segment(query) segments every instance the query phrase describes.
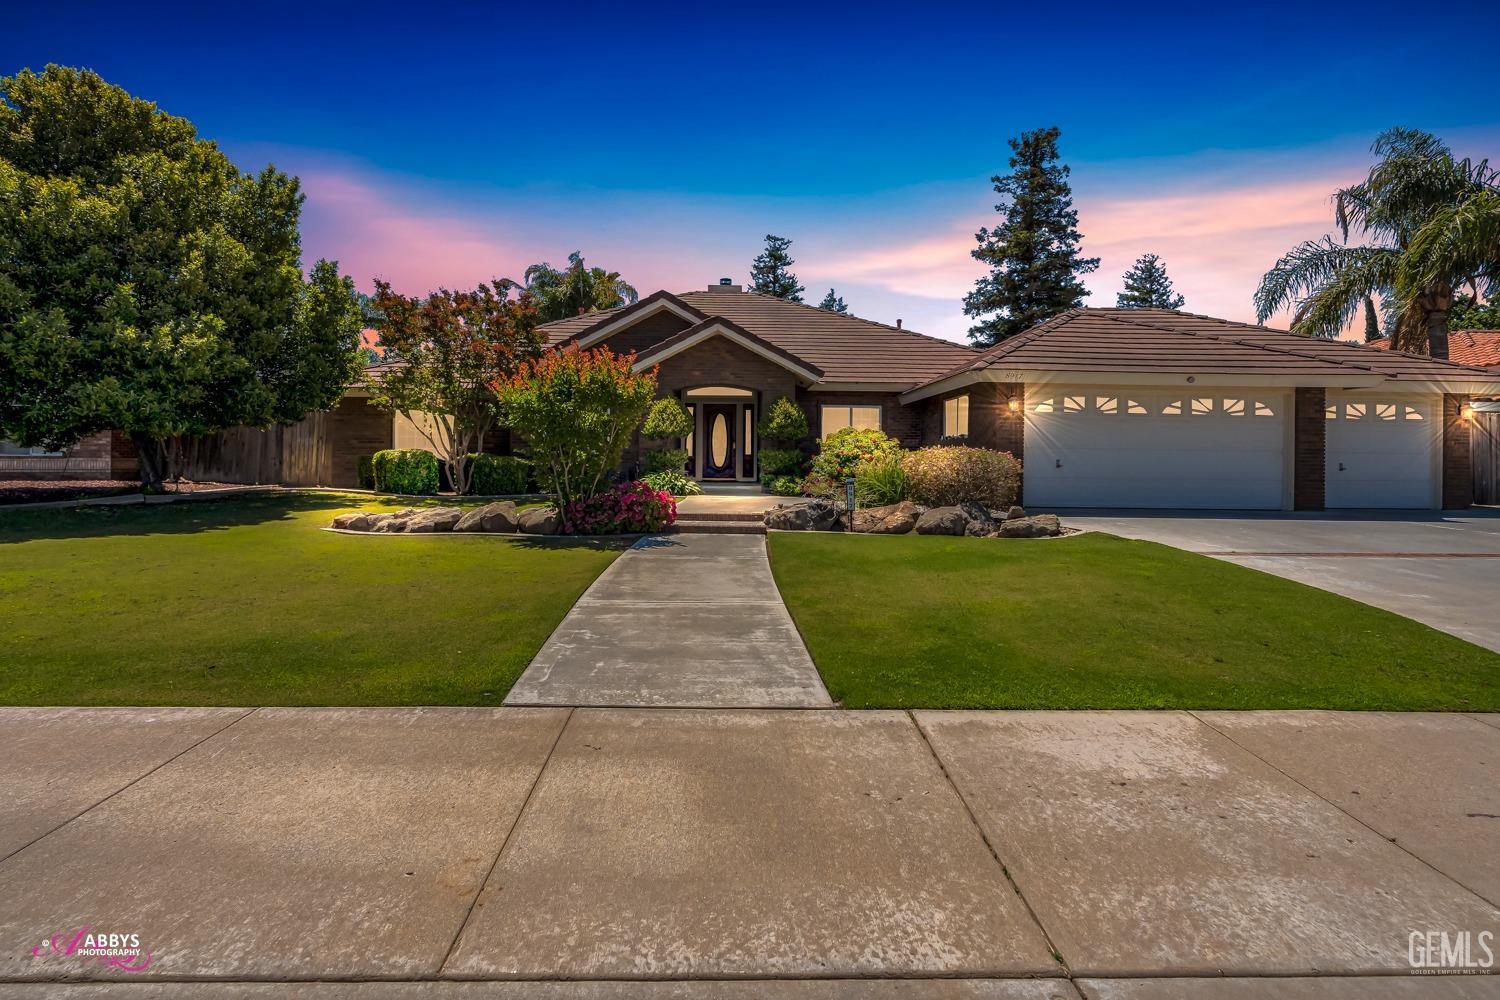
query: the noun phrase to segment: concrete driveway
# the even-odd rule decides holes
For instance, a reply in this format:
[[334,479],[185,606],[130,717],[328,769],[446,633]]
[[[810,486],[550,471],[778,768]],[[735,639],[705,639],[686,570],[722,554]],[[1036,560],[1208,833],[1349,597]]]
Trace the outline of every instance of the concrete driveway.
[[1067,523],[1131,538],[1148,540],[1223,559],[1324,589],[1403,615],[1500,652],[1500,511],[1482,509],[1458,513],[1317,513],[1082,511],[1066,516]]

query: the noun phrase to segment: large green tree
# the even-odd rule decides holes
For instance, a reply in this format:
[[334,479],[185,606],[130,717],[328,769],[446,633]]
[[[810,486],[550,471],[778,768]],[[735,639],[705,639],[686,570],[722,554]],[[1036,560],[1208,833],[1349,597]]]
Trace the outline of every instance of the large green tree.
[[789,253],[792,240],[767,233],[765,250],[753,260],[751,269],[752,289],[757,292],[794,302],[803,302],[801,293],[804,289],[790,268],[795,262]]
[[528,361],[541,355],[545,339],[537,328],[537,315],[530,293],[509,299],[509,289],[498,280],[469,292],[440,289],[423,298],[410,298],[395,292],[387,282],[377,280],[374,315],[382,344],[404,363],[385,369],[372,388],[372,404],[405,415],[447,465],[455,492],[461,495],[468,490],[468,455],[477,450],[500,415],[494,386],[509,379]]
[[352,282],[331,263],[319,260],[305,279],[300,266],[299,214],[303,199],[296,179],[269,167],[254,176],[240,171],[213,143],[198,137],[192,124],[107,83],[93,72],[51,66],[0,79],[0,435],[27,445],[65,447],[100,429],[127,431],[139,448],[143,480],[154,485],[170,475],[168,441],[238,426],[297,421],[310,411],[332,406],[358,371],[360,316]]
[[1454,330],[1493,330],[1500,329],[1500,303],[1493,300],[1481,303],[1472,294],[1463,293],[1456,295],[1450,313],[1450,328]]
[[622,278],[620,273],[586,265],[581,252],[575,251],[569,254],[567,266],[560,270],[543,261],[527,267],[520,282],[510,279],[500,279],[503,287],[525,289],[533,296],[539,321],[543,323],[636,303],[639,297],[636,289]]
[[1149,253],[1141,256],[1123,276],[1125,290],[1117,295],[1117,308],[1178,310],[1182,308],[1185,302],[1184,297],[1176,292],[1163,264],[1158,255]]
[[830,288],[824,298],[819,304],[819,308],[828,311],[846,315],[850,312],[842,296],[837,296],[834,289]]
[[1088,293],[1079,278],[1097,269],[1100,259],[1081,257],[1079,231],[1068,178],[1071,170],[1059,161],[1057,142],[1061,130],[1053,126],[1024,133],[1011,141],[1010,173],[990,178],[1002,200],[994,207],[1005,219],[993,229],[980,228],[971,255],[991,269],[962,301],[965,314],[978,320],[969,330],[970,339],[979,346],[987,346],[1023,331],[1063,311],[1079,306]]
[[1335,193],[1335,221],[1339,236],[1303,242],[1283,256],[1263,278],[1254,299],[1261,322],[1282,309],[1293,306],[1293,330],[1308,336],[1337,337],[1353,318],[1366,296],[1380,294],[1387,309],[1394,311],[1393,347],[1447,359],[1450,316],[1457,290],[1467,286],[1490,298],[1500,285],[1500,176],[1484,161],[1458,160],[1441,140],[1417,129],[1395,128],[1380,134],[1371,148],[1378,159],[1364,181]]

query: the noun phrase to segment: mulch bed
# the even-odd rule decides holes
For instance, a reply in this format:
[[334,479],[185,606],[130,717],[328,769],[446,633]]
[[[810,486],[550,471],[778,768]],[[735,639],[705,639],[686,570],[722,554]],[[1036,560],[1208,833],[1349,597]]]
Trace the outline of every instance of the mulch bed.
[[[107,480],[0,480],[0,505],[47,502],[138,493],[140,489],[140,482],[132,480]],[[235,484],[183,482],[169,485],[165,492],[191,493],[203,490],[224,488]]]

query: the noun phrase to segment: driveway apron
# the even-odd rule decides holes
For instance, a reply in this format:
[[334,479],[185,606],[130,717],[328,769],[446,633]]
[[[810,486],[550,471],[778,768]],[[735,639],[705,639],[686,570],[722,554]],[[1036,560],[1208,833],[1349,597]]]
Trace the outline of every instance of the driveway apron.
[[506,698],[509,705],[772,708],[827,707],[833,704],[776,588],[763,537],[746,535],[685,535],[647,537],[624,554],[591,586],[551,636]]

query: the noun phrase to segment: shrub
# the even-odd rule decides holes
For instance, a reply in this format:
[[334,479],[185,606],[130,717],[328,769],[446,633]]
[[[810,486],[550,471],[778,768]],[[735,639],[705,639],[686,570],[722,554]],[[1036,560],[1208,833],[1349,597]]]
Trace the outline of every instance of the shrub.
[[370,490],[375,489],[375,479],[373,461],[373,455],[362,455],[357,457],[357,477],[360,488]]
[[898,442],[876,429],[845,428],[826,437],[812,463],[812,473],[840,481],[855,474],[860,463],[872,459],[896,455],[900,451]]
[[803,463],[803,453],[797,449],[763,449],[760,454],[760,469],[763,476],[788,476],[799,472]]
[[526,493],[530,478],[530,464],[518,457],[487,454],[472,454],[468,456],[469,466],[469,492],[478,495],[513,495]]
[[381,492],[414,495],[435,495],[439,489],[439,461],[435,454],[421,449],[388,449],[376,453],[371,461],[376,489]]
[[793,475],[763,475],[761,481],[765,490],[773,495],[782,496],[801,496],[803,491],[803,478]]
[[655,532],[670,525],[676,520],[676,502],[670,493],[655,489],[645,482],[636,481],[621,484],[590,497],[570,502],[563,510],[564,533],[580,535]]
[[855,471],[857,502],[862,506],[875,507],[898,503],[907,498],[908,478],[898,454],[870,459],[861,463]]
[[641,433],[647,438],[661,440],[686,437],[693,432],[693,418],[684,405],[673,397],[663,397],[651,405]]
[[698,495],[703,493],[702,487],[679,469],[652,472],[643,476],[641,481],[646,483],[655,489],[667,492],[676,497]]
[[773,446],[784,448],[792,447],[808,436],[809,430],[806,414],[797,404],[786,396],[776,398],[758,425],[761,438]]
[[688,452],[684,449],[667,448],[650,450],[643,453],[642,458],[643,466],[647,473],[670,472],[682,473],[688,461]]
[[973,501],[995,508],[1007,507],[1015,502],[1022,468],[1012,455],[1006,452],[962,446],[937,446],[906,453],[901,460],[908,482],[907,494],[910,499],[928,506],[950,506],[965,501]]

